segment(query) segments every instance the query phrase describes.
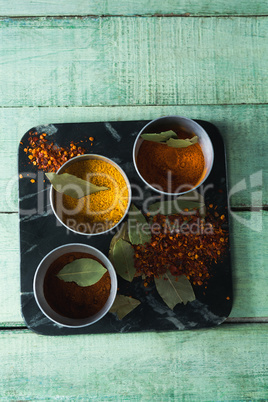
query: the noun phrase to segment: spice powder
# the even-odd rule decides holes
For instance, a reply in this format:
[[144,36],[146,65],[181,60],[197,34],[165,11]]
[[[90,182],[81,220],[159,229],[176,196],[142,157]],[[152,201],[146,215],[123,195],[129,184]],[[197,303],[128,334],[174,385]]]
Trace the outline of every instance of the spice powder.
[[88,160],[77,161],[66,168],[62,173],[68,173],[76,176],[84,180],[87,180],[98,186],[104,186],[109,188],[108,190],[97,192],[79,199],[76,199],[64,194],[55,193],[55,205],[57,214],[66,225],[77,231],[85,233],[91,233],[102,232],[113,227],[117,223],[121,220],[127,207],[129,194],[126,182],[124,178],[117,168],[105,161],[94,159],[86,159]]
[[67,253],[61,256],[50,265],[44,279],[44,295],[46,300],[52,309],[63,316],[71,318],[86,318],[95,314],[103,308],[109,296],[111,287],[111,279],[108,270],[98,282],[90,286],[83,287],[78,285],[74,282],[66,282],[56,276],[65,265],[77,259],[84,258],[88,258],[96,260],[105,267],[103,263],[99,259],[92,255],[85,253],[73,252],[71,253]]
[[[203,152],[199,143],[183,148],[174,148],[160,143],[144,140],[141,144],[136,160],[138,169],[145,181],[154,186],[160,186],[162,191],[169,192],[180,192],[189,190],[189,186],[196,186],[200,180],[204,171],[205,163]],[[177,133],[178,137],[182,139],[190,136],[183,133]],[[168,181],[170,176],[170,184]]]

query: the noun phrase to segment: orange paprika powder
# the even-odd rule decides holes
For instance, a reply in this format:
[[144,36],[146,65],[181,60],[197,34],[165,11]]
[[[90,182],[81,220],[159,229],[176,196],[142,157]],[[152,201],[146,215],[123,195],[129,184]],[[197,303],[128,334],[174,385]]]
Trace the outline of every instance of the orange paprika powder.
[[167,192],[180,192],[189,190],[189,186],[193,187],[197,185],[202,176],[204,170],[205,164],[204,156],[201,147],[199,143],[183,148],[174,148],[160,143],[144,140],[141,145],[137,157],[137,166],[140,173],[147,182],[152,185],[157,185],[161,187],[160,190]]

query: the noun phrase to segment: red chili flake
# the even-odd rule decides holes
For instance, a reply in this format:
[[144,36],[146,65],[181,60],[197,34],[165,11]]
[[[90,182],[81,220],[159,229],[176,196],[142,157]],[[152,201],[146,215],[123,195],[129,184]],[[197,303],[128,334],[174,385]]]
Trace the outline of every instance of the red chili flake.
[[60,147],[56,145],[52,142],[51,143],[46,139],[47,133],[42,133],[38,136],[37,132],[31,133],[28,139],[29,143],[28,147],[24,148],[24,152],[29,155],[30,163],[36,166],[40,169],[44,171],[56,172],[65,162],[73,157],[84,154],[85,153],[85,149],[76,146],[72,140],[69,147]]
[[[212,275],[211,266],[219,261],[224,256],[228,239],[228,232],[221,227],[222,219],[216,219],[213,210],[207,214],[206,220],[202,220],[198,212],[194,215],[187,215],[188,223],[188,227],[194,229],[183,232],[182,227],[185,221],[183,215],[178,215],[166,216],[158,214],[153,217],[151,228],[152,237],[150,243],[141,244],[132,246],[134,250],[134,263],[136,270],[136,276],[145,275],[145,283],[147,283],[155,277],[159,277],[168,271],[175,276],[184,275],[190,280],[193,285],[200,286],[206,284],[208,280]],[[158,224],[160,230],[154,234],[154,224]],[[197,224],[199,225],[200,233],[196,233]],[[179,233],[174,229],[179,227]]]

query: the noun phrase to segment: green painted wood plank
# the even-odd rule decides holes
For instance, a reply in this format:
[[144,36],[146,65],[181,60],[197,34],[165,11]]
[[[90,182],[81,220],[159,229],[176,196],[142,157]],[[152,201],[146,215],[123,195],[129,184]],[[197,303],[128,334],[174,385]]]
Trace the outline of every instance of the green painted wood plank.
[[0,22],[0,85],[1,91],[0,106],[80,106],[210,104],[222,104],[263,103],[267,102],[267,64],[268,60],[267,43],[267,19],[263,17],[241,18],[140,18],[109,17],[105,18],[65,18],[7,19]]
[[92,1],[79,1],[65,0],[63,4],[56,1],[40,0],[25,0],[22,2],[19,0],[14,0],[8,3],[4,0],[0,0],[0,14],[4,16],[36,16],[59,15],[135,15],[175,14],[206,15],[258,15],[267,14],[267,3],[263,0],[257,2],[253,2],[249,0],[243,0],[236,2],[229,0],[204,0],[201,2],[198,0],[180,0],[179,2],[175,0],[168,0],[164,1],[156,0],[134,0],[129,0],[119,1],[109,0],[96,2]]
[[[268,307],[267,284],[268,277],[267,268],[268,257],[266,241],[268,230],[268,211],[260,212],[242,212],[233,214],[231,221],[232,237],[232,249],[234,292],[235,297],[231,317],[268,317]],[[22,319],[20,311],[20,298],[19,300],[20,286],[19,249],[18,230],[18,218],[17,214],[2,214],[0,216],[0,236],[3,240],[0,250],[1,269],[0,272],[0,326],[25,325]],[[243,219],[247,223],[252,217],[252,229],[237,221]],[[255,231],[254,223],[259,222],[258,226],[261,231]]]
[[38,336],[28,331],[8,331],[0,332],[0,353],[1,357],[0,374],[0,396],[5,400],[56,400],[125,401],[196,401],[267,400],[267,362],[268,358],[267,339],[267,324],[253,324],[248,325],[227,325],[211,330],[163,333],[126,334],[64,337],[48,337]]
[[[162,116],[175,114],[193,118],[206,120],[215,124],[220,130],[226,143],[228,167],[228,180],[230,189],[245,179],[247,187],[233,194],[230,200],[232,207],[268,205],[268,187],[264,185],[262,191],[256,198],[256,192],[259,188],[253,188],[250,192],[250,175],[260,172],[264,184],[268,179],[268,170],[266,152],[268,148],[268,138],[266,134],[266,129],[268,114],[268,108],[264,105],[239,105],[219,106],[211,105],[209,106],[159,106],[133,107],[55,108],[0,108],[1,133],[0,140],[0,168],[1,172],[0,185],[0,211],[9,212],[16,212],[18,207],[17,190],[17,147],[21,138],[25,132],[33,126],[51,123],[100,121],[132,120],[139,119],[149,120]],[[260,138],[259,143],[255,138]]]
[[0,314],[0,324],[7,325],[19,324],[24,325],[20,310],[20,262],[19,239],[19,229],[18,214],[0,214],[0,230],[1,236],[0,259],[1,263],[0,276],[0,307],[1,305]]
[[267,291],[268,275],[267,269],[268,259],[267,239],[268,229],[268,211],[261,212],[243,212],[245,213],[232,212],[231,229],[230,227],[232,249],[231,249],[233,273],[234,299],[233,309],[229,317],[252,317],[259,316],[259,309],[260,307],[263,315],[268,317],[268,295]]

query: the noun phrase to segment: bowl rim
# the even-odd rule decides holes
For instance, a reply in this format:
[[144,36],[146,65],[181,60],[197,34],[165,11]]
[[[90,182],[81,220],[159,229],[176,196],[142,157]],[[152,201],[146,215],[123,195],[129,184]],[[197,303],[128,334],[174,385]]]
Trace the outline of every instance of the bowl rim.
[[62,171],[66,165],[71,164],[75,161],[79,159],[99,159],[104,160],[112,165],[116,167],[116,168],[122,175],[126,183],[128,190],[128,203],[124,213],[121,219],[115,225],[108,229],[104,231],[96,233],[83,232],[79,232],[71,228],[64,223],[59,217],[54,207],[53,198],[53,189],[54,191],[52,184],[50,187],[50,205],[54,215],[59,222],[65,227],[72,232],[80,235],[89,236],[93,236],[102,235],[109,232],[117,227],[123,220],[127,214],[129,210],[131,202],[132,196],[132,192],[130,183],[128,178],[126,174],[122,168],[115,162],[111,159],[103,155],[97,154],[82,154],[84,155],[79,155],[68,160],[57,170],[56,174],[60,173],[61,169]]
[[[191,192],[195,190],[201,186],[205,181],[208,177],[212,169],[214,162],[214,148],[211,140],[205,129],[194,120],[183,116],[175,115],[167,115],[165,116],[159,117],[148,122],[139,132],[136,138],[133,146],[132,157],[134,166],[137,173],[140,178],[143,182],[145,184],[151,189],[156,192],[163,195],[172,196],[178,196],[186,194]],[[197,185],[186,191],[174,193],[175,192],[165,192],[158,189],[154,187],[146,181],[140,173],[137,166],[135,157],[136,149],[139,140],[145,129],[153,123],[157,122],[157,121],[166,119],[168,118],[177,118],[191,122],[198,126],[204,133],[207,137],[211,145],[212,152],[212,156],[211,165],[207,171],[203,179]]]
[[[103,318],[109,311],[113,304],[117,294],[117,288],[118,284],[117,275],[114,267],[110,260],[106,256],[106,255],[96,248],[92,246],[82,243],[67,243],[53,249],[45,255],[39,263],[35,271],[33,281],[33,290],[34,298],[39,308],[44,315],[51,321],[62,327],[75,328],[80,328],[89,326],[95,323]],[[111,298],[108,304],[109,296],[103,308],[104,311],[96,318],[90,322],[76,325],[66,324],[60,322],[53,318],[45,311],[40,303],[37,288],[37,280],[38,274],[44,263],[49,256],[61,249],[73,247],[77,246],[81,246],[86,248],[89,252],[93,250],[102,257],[105,261],[105,266],[110,275],[111,283],[111,288],[110,292]],[[69,317],[65,317],[51,308],[59,316],[65,318],[72,319]],[[51,264],[47,266],[46,273]],[[78,318],[77,319],[73,318],[72,320],[82,320]],[[112,292],[112,287],[116,291]],[[107,304],[107,306],[104,310],[104,308]]]

